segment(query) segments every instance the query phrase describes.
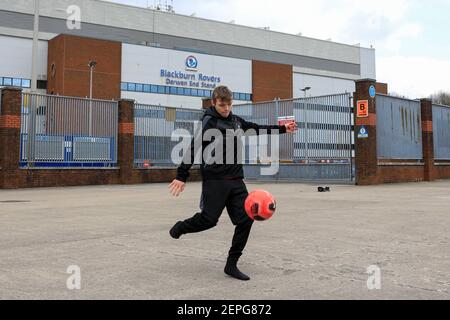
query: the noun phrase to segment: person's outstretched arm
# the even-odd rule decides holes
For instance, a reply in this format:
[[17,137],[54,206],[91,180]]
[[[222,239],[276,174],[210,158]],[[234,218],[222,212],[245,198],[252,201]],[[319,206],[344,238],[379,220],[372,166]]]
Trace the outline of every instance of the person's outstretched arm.
[[281,126],[277,125],[261,125],[251,122],[246,121],[243,119],[239,117],[239,121],[240,120],[242,124],[242,128],[245,132],[252,129],[255,130],[258,135],[259,135],[261,130],[265,130],[268,134],[272,134],[272,130],[278,130],[278,133],[282,134],[289,133],[294,133],[298,128],[296,122],[292,122]]

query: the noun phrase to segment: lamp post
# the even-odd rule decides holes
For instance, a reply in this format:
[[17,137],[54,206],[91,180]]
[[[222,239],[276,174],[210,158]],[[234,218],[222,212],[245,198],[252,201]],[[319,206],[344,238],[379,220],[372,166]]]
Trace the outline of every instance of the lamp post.
[[38,46],[39,24],[39,16],[40,2],[39,0],[35,0],[34,17],[33,36],[32,57],[32,73],[31,88],[31,92],[35,93],[37,90],[37,68]]
[[306,87],[302,89],[299,90],[302,91],[304,92],[304,97],[306,98],[307,91],[313,88],[310,87]]
[[[40,5],[40,0],[34,0],[34,17],[33,34],[32,55],[32,59],[31,82],[31,92],[36,94],[37,90],[37,74],[38,56],[38,52],[39,46],[38,48],[39,38],[39,27]],[[51,9],[52,10],[62,12],[66,12],[66,10],[61,8]]]
[[89,61],[88,65],[90,69],[90,91],[89,98],[92,99],[93,93],[93,71],[95,68],[97,64],[97,62],[95,61]]
[[92,136],[92,108],[93,88],[93,71],[95,68],[97,64],[97,62],[92,60],[90,61],[89,61],[88,65],[90,69],[90,74],[89,97],[90,101],[89,106],[89,136]]
[[[308,143],[309,139],[308,130],[308,118],[307,120],[308,112],[307,113],[308,106],[307,101],[304,101],[304,107],[303,112],[304,110],[304,115],[305,131],[304,129],[305,135],[305,157],[308,164],[309,161],[309,147]],[[306,87],[302,89],[299,90],[304,92],[304,96],[306,99],[307,91],[312,89],[311,88],[311,87]]]

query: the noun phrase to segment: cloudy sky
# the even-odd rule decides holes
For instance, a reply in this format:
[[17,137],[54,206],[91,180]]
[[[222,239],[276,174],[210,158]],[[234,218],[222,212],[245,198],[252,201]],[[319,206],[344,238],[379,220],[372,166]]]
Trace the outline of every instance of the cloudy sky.
[[[450,92],[450,0],[379,0],[375,1],[361,0],[202,0],[174,0],[175,11],[180,14],[190,15],[194,13],[199,17],[228,22],[233,20],[238,24],[260,27],[269,26],[271,30],[295,34],[301,33],[305,36],[350,44],[360,43],[364,47],[375,46],[377,54],[377,80],[389,83],[390,91],[413,98],[424,97],[441,90]],[[108,0],[116,2],[138,6],[154,5],[155,0]]]

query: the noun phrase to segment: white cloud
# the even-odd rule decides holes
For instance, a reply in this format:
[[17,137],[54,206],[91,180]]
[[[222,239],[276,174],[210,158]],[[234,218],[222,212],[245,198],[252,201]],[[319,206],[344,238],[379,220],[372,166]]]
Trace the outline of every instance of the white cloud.
[[398,29],[405,29],[404,25],[412,25],[407,19],[408,12],[418,0],[380,0],[375,3],[365,0],[317,0],[313,1],[283,0],[276,1],[272,0],[231,0],[217,1],[191,0],[188,7],[182,2],[175,3],[175,8],[179,8],[183,14],[189,14],[195,11],[198,16],[223,21],[235,20],[239,24],[249,25],[255,27],[261,27],[270,26],[272,30],[295,34],[301,32],[306,36],[322,39],[332,38],[333,40],[351,43],[361,42],[367,46],[380,39],[387,39],[391,34],[396,33]]
[[423,28],[419,24],[413,23],[407,23],[402,25],[395,31],[389,35],[386,39],[384,43],[384,54],[389,53],[387,52],[398,53],[401,51],[402,45],[402,41],[408,40],[413,38],[417,38],[419,36],[423,34]]
[[414,98],[421,98],[430,96],[432,94],[442,90],[450,93],[450,83],[449,79],[450,71],[450,61],[421,57],[391,56],[393,57],[383,57],[377,59],[377,72],[379,76],[378,81],[389,82],[389,91],[399,93]]
[[[237,23],[254,27],[265,27],[269,26],[271,30],[295,34],[300,32],[305,36],[321,39],[328,39],[351,44],[360,43],[364,46],[374,45],[380,49],[389,48],[399,49],[403,40],[413,35],[416,36],[420,35],[422,27],[417,23],[408,20],[408,13],[419,0],[379,0],[375,3],[368,0],[277,0],[191,0],[187,2],[176,0],[174,2],[176,12],[189,15],[195,12],[198,17],[228,22],[233,20]],[[117,2],[146,5],[147,0],[109,0]],[[155,1],[149,0],[150,5]]]
[[[430,48],[430,57],[419,57],[425,53],[415,53],[415,47],[423,49],[424,29],[431,26],[422,25],[420,21],[411,18],[411,12],[423,7],[423,1],[417,0],[379,0],[375,2],[367,0],[240,0],[192,0],[188,1],[174,0],[175,10],[180,13],[189,15],[194,12],[200,17],[227,22],[233,20],[240,24],[256,27],[263,27],[270,26],[271,30],[295,34],[300,32],[305,36],[321,39],[330,39],[334,41],[352,44],[358,43],[366,47],[372,45],[376,48],[377,60],[377,73],[380,81],[388,82],[390,87],[394,91],[414,97],[426,96],[439,90],[445,90],[449,91],[450,59],[444,59],[440,60],[431,58],[437,48]],[[438,7],[448,4],[448,0],[434,0],[433,5]]]

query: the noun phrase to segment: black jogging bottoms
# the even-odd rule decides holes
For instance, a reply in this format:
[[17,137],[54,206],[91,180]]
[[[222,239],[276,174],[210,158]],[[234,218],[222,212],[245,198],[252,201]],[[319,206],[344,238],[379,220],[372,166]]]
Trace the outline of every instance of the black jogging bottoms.
[[245,183],[241,178],[236,179],[214,180],[204,180],[202,184],[202,192],[200,204],[201,212],[197,213],[191,218],[184,221],[180,226],[181,233],[194,233],[204,231],[212,228],[216,226],[223,211],[226,208],[232,223],[236,226],[229,254],[229,259],[237,261],[242,254],[247,242],[253,222],[248,216],[245,211],[244,206],[248,193]]

